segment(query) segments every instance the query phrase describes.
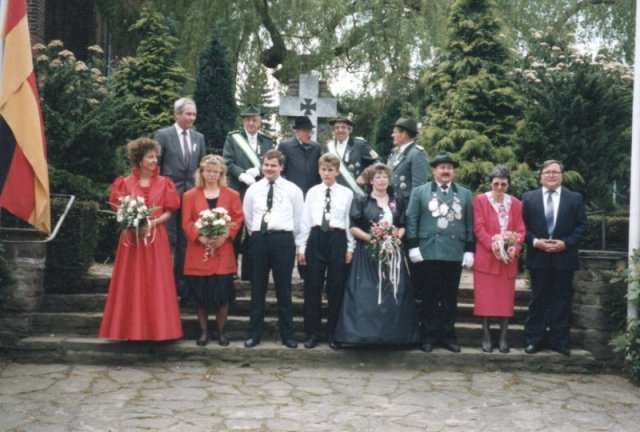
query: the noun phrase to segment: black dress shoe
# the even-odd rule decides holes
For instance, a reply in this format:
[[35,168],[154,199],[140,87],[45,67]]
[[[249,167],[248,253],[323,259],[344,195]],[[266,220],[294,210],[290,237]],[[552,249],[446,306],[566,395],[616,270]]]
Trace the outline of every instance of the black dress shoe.
[[249,338],[244,341],[244,346],[247,348],[251,348],[256,346],[260,343],[257,339],[251,338]]
[[289,338],[282,341],[282,344],[288,348],[290,348],[294,349],[298,347],[297,341],[292,338]]
[[328,345],[330,349],[334,350],[338,350],[341,349],[341,343],[333,340],[330,340]]
[[528,354],[534,354],[539,351],[538,347],[532,344],[530,344],[526,346],[524,351]]
[[208,336],[206,335],[201,335],[196,341],[196,345],[202,347],[202,346],[206,346],[208,343]]
[[434,344],[427,342],[420,344],[419,348],[421,351],[429,353],[433,351],[433,345]]
[[221,346],[225,347],[229,345],[231,343],[226,335],[222,335],[219,337],[218,344]]
[[571,356],[571,351],[568,347],[565,347],[561,348],[554,349],[552,350],[564,356]]
[[315,336],[313,336],[308,339],[308,340],[304,342],[304,347],[307,349],[311,349],[315,348],[318,344],[319,341],[317,337]]
[[508,344],[506,343],[500,343],[499,348],[500,353],[508,353],[510,352],[510,348]]
[[459,353],[461,350],[460,346],[456,343],[444,343],[443,342],[442,347],[451,352],[455,353]]

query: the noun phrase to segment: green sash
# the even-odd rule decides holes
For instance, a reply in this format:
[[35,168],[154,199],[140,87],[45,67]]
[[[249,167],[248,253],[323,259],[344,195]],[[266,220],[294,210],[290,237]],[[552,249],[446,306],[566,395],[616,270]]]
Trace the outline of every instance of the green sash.
[[231,135],[232,140],[235,142],[249,160],[254,167],[259,169],[261,165],[260,161],[255,151],[251,147],[245,135],[240,132]]
[[362,188],[357,184],[356,180],[353,176],[344,162],[340,157],[338,153],[335,140],[333,140],[328,142],[327,146],[329,151],[339,157],[341,161],[339,171],[341,176],[347,184],[353,191],[355,193],[359,195],[364,195]]

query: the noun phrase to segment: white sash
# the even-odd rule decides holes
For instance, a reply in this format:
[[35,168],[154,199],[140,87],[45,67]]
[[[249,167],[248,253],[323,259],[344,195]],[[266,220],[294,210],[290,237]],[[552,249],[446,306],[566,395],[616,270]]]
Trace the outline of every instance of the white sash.
[[[340,166],[339,170],[340,174],[347,184],[353,191],[355,193],[359,195],[364,195],[362,188],[358,185],[352,174],[349,170],[345,163],[341,160]],[[327,143],[329,151],[337,156],[341,159],[338,154],[335,139]]]
[[[231,137],[238,146],[249,160],[254,167],[259,169],[261,165],[260,161],[255,151],[251,147],[249,143],[244,134],[239,132],[231,135]],[[259,144],[256,136],[256,143],[258,147]]]

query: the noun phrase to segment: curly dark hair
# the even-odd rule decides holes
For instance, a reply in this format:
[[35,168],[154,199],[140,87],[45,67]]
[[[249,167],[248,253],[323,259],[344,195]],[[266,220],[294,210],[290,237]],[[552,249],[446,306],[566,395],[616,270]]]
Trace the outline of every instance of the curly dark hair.
[[144,157],[146,153],[153,150],[160,154],[161,150],[160,144],[156,141],[150,138],[142,137],[135,140],[131,141],[127,144],[127,156],[132,166],[139,166]]

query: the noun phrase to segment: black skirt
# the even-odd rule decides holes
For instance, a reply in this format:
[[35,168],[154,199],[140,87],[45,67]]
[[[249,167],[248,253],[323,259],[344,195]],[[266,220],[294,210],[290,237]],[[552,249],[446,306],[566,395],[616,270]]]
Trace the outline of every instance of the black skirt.
[[378,284],[379,278],[377,261],[370,258],[364,242],[358,240],[356,246],[351,269],[345,288],[345,292],[338,319],[335,340],[339,342],[359,344],[414,344],[419,342],[420,338],[417,310],[413,290],[406,267],[403,262],[400,278],[397,300],[393,294],[393,288],[388,280],[384,280],[382,285],[381,302],[378,304]]
[[235,300],[236,296],[234,284],[234,274],[222,275],[198,276],[188,275],[184,275],[183,294],[181,301],[182,305],[189,305],[194,304],[208,311],[215,311]]

